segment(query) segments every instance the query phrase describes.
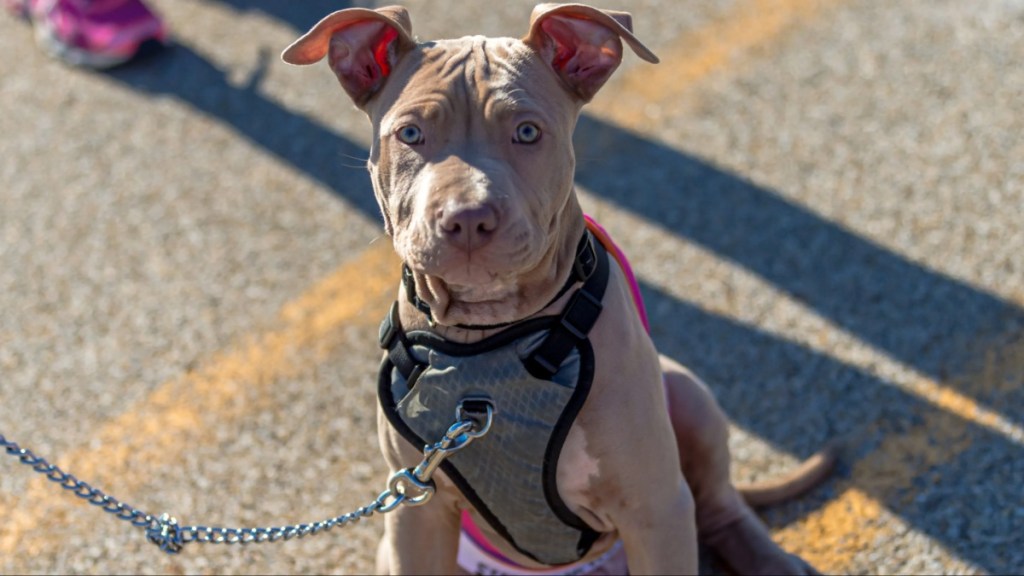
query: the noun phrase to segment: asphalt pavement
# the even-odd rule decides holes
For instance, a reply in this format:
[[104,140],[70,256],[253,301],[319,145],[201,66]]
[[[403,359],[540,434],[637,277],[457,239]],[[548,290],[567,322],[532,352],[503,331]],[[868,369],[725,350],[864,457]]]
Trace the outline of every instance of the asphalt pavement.
[[[655,67],[631,55],[583,115],[577,130],[578,186],[585,205],[630,253],[644,292],[657,345],[706,379],[733,421],[734,478],[744,482],[778,475],[829,440],[842,442],[842,463],[827,483],[798,500],[762,512],[776,539],[829,573],[1024,573],[1024,123],[1024,3],[1020,0],[779,0],[625,1],[601,6],[631,11],[637,36],[662,58]],[[370,124],[346,98],[325,66],[300,69],[280,63],[278,53],[324,14],[351,3],[321,0],[152,0],[173,31],[173,47],[144,60],[103,74],[68,68],[39,51],[28,24],[0,13],[0,359],[0,433],[138,509],[208,526],[275,526],[324,520],[370,503],[387,478],[375,436],[376,330],[397,287],[398,273],[365,172]],[[177,556],[163,555],[139,529],[83,502],[0,452],[0,573],[277,573],[371,573],[380,518],[294,541],[236,546],[190,544]],[[532,2],[408,1],[419,38],[524,34]]]

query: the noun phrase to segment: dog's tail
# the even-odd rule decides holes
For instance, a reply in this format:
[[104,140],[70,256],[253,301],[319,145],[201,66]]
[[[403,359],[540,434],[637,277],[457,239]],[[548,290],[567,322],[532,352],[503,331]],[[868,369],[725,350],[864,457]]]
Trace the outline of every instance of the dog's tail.
[[804,461],[796,468],[780,477],[761,482],[742,485],[737,485],[737,489],[747,504],[753,507],[763,507],[778,504],[796,497],[815,487],[829,475],[838,460],[839,452],[839,446],[835,443],[829,443],[819,451]]

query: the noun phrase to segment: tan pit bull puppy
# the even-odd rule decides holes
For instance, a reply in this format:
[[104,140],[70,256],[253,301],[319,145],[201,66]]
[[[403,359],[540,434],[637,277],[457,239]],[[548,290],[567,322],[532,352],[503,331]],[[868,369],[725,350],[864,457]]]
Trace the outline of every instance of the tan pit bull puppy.
[[[505,451],[489,461],[441,468],[435,498],[425,507],[400,509],[388,515],[378,558],[380,572],[448,574],[461,570],[518,573],[554,567],[562,572],[625,573],[642,574],[696,573],[698,536],[738,573],[813,573],[808,564],[778,548],[744,500],[765,503],[790,497],[815,484],[830,468],[828,453],[808,461],[789,478],[742,495],[730,482],[726,419],[704,384],[679,364],[658,354],[637,311],[628,277],[610,245],[594,240],[575,194],[572,135],[581,107],[593,97],[621,62],[623,41],[644,61],[658,60],[632,33],[630,16],[579,5],[541,5],[536,8],[524,39],[471,37],[417,43],[405,8],[345,9],[329,15],[283,52],[284,61],[305,66],[326,57],[348,95],[369,117],[374,131],[368,166],[387,232],[407,269],[390,331],[399,331],[400,355],[384,366],[379,436],[384,456],[393,472],[418,464],[423,457],[415,420],[425,412],[428,385],[475,362],[464,351],[515,352],[514,365],[548,344],[537,344],[559,329],[566,350],[550,368],[502,368],[530,386],[564,400],[537,450],[519,450],[531,442],[515,436],[543,417],[515,412],[518,401],[495,401],[494,434],[477,441],[470,450],[484,450],[488,443]],[[579,314],[589,326],[569,332],[539,319]],[[577,303],[586,292],[600,295],[597,305]],[[490,395],[519,394],[497,383]],[[442,384],[430,392],[441,397],[455,384]],[[545,410],[552,403],[526,398]],[[469,379],[468,390],[485,389]],[[516,501],[499,502],[506,492]],[[413,369],[399,375],[403,362]]]

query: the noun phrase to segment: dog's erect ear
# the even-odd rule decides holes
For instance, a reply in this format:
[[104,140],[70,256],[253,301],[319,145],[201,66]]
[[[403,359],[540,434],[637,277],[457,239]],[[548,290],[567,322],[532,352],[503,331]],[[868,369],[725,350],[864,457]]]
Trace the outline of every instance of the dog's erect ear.
[[637,55],[648,62],[657,63],[659,59],[632,34],[632,17],[626,12],[603,11],[589,6],[577,4],[541,4],[536,7],[532,13],[529,33],[523,40],[543,57],[565,83],[569,89],[584,101],[589,101],[604,84],[622,61],[622,38]]
[[327,55],[329,64],[345,90],[360,108],[380,89],[396,62],[407,50],[415,45],[411,31],[411,21],[405,8],[398,6],[389,6],[374,10],[362,8],[354,8],[337,11],[324,18],[309,31],[283,51],[282,58],[287,64],[306,65],[317,62]]

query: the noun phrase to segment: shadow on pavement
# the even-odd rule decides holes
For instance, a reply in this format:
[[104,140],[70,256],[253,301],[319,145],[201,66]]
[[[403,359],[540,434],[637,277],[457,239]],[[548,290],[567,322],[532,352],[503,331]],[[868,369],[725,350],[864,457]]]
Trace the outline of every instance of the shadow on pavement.
[[[701,309],[646,284],[641,287],[652,317],[652,329],[661,352],[679,359],[707,381],[731,420],[771,444],[806,458],[830,438],[842,438],[848,443],[843,463],[858,467],[856,478],[847,468],[823,487],[798,500],[765,511],[765,520],[774,527],[783,527],[831,501],[847,487],[855,487],[875,499],[919,531],[939,541],[959,557],[972,562],[991,573],[1013,572],[1009,554],[993,556],[989,544],[984,556],[971,542],[1004,542],[1007,548],[1013,544],[1007,535],[1019,533],[1021,518],[1012,516],[1019,507],[1020,490],[1018,479],[1024,471],[1024,450],[1001,435],[927,403],[868,372],[772,334]],[[1007,511],[999,516],[978,516],[977,509]]]
[[[939,380],[948,380],[962,373],[992,341],[1001,341],[1024,330],[1024,310],[983,291],[923,267],[808,211],[773,192],[715,167],[695,157],[585,115],[577,128],[577,140],[585,145],[585,157],[578,164],[577,181],[587,189],[755,273],[848,332],[912,368]],[[1006,414],[1017,423],[1024,422],[1024,413]]]
[[[904,363],[947,384],[970,367],[987,344],[1023,330],[1024,312],[1007,302],[911,262],[733,174],[721,171],[701,160],[586,115],[581,118],[577,137],[587,145],[579,166],[578,181],[589,190],[756,273],[844,329]],[[871,430],[876,435],[914,425],[940,410],[857,368],[750,326],[699,309],[648,286],[643,289],[655,316],[654,334],[662,350],[690,365],[712,385],[724,408],[737,423],[783,449],[804,457],[828,438]],[[244,88],[230,85],[222,72],[187,47],[178,45],[150,65],[121,68],[109,76],[139,91],[174,97],[233,128],[239,135],[311,177],[370,218],[380,218],[365,171],[354,158],[366,158],[367,150],[306,118],[282,108],[258,93],[259,74]],[[983,473],[999,462],[1022,462],[1021,448],[985,429],[948,414],[975,440],[954,459],[933,470],[915,470],[913,476],[940,473],[945,484],[909,488],[906,494],[892,487],[861,486],[924,533],[929,534],[960,556],[990,571],[1005,569],[998,558],[979,557],[960,527],[950,527],[942,506],[970,507],[974,492],[958,491],[957,475],[965,471],[997,502],[1014,502],[1019,489],[1010,483],[991,483]],[[307,14],[323,15],[325,2],[295,11],[281,3],[226,0],[230,5],[258,8],[303,28]],[[970,517],[971,534],[996,534],[1007,528],[1003,519]],[[942,487],[943,506],[928,500]],[[807,406],[829,406],[827,411],[809,412]],[[786,394],[758,394],[761,387]],[[1020,412],[1004,415],[1019,423]],[[809,500],[824,501],[821,490]]]
[[[577,182],[590,191],[753,272],[835,324],[897,360],[994,409],[1016,425],[1024,422],[1021,386],[976,386],[986,351],[1020,340],[1024,327],[1024,312],[1013,304],[917,264],[812,213],[777,194],[689,155],[590,116],[582,117],[575,136],[583,155],[577,165]],[[646,284],[643,288],[652,319],[652,331],[661,351],[682,361],[707,380],[729,416],[748,431],[796,455],[807,457],[829,438],[853,438],[865,485],[855,485],[961,557],[995,573],[1012,569],[1005,556],[982,555],[970,541],[1000,542],[1020,528],[1021,518],[1012,511],[998,517],[979,517],[974,506],[978,498],[989,499],[983,510],[1014,510],[1024,450],[1004,436],[929,404],[864,370],[753,327],[702,310]],[[900,463],[867,453],[885,438],[909,433],[919,434],[921,447],[949,454],[934,461],[900,453]],[[786,524],[807,509],[804,501],[770,514],[768,520]],[[928,446],[932,427],[949,446]],[[820,493],[807,499],[823,504],[833,495]]]
[[[288,2],[279,0],[218,0],[223,4],[230,6],[239,11],[255,11],[262,12],[278,20],[289,24],[300,32],[305,32],[326,15],[334,11],[341,10],[353,6],[354,2],[333,0],[305,0]],[[366,2],[354,3],[357,4],[366,4]]]
[[277,54],[261,53],[261,67],[245,86],[239,87],[229,83],[225,73],[185,45],[177,44],[142,61],[112,70],[108,75],[136,90],[156,95],[172,96],[211,117],[217,118],[246,139],[311,177],[371,218],[380,218],[365,167],[368,150],[305,117],[287,110],[259,93],[258,88],[267,66],[277,62]]

